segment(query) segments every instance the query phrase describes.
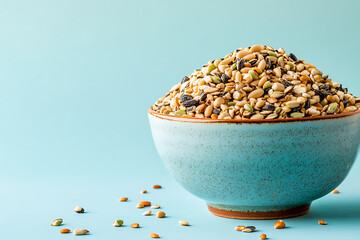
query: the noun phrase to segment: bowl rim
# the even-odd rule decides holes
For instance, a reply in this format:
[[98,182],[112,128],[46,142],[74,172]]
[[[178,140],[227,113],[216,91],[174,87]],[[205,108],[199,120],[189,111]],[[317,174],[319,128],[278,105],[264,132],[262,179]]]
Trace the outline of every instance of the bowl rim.
[[185,117],[181,117],[158,113],[151,109],[151,106],[148,110],[149,114],[158,118],[168,120],[181,122],[204,123],[238,123],[236,124],[245,123],[254,123],[258,124],[265,123],[274,123],[295,122],[316,121],[321,120],[341,118],[354,115],[356,114],[360,114],[360,109],[356,110],[358,111],[336,114],[329,115],[323,116],[310,117],[298,118],[274,119],[260,119],[262,120],[256,119],[209,119],[205,118]]

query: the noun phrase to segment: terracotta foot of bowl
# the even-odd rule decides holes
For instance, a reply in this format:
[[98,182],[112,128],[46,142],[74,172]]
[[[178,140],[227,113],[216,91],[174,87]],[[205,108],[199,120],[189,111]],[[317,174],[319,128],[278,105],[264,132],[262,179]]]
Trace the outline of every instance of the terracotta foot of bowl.
[[299,216],[308,213],[311,202],[327,194],[339,185],[347,175],[356,158],[360,141],[360,111],[350,113],[309,118],[292,119],[254,120],[222,120],[183,118],[160,114],[149,110],[149,118],[154,141],[159,154],[165,165],[174,178],[188,191],[206,201],[210,212],[218,216],[231,218],[250,219],[275,219]]

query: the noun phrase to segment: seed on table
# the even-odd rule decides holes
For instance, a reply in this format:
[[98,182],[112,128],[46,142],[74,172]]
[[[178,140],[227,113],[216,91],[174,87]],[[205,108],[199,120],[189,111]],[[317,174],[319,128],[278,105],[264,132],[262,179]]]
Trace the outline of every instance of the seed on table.
[[152,209],[156,209],[160,208],[160,205],[152,205],[151,207]]
[[321,225],[327,225],[327,224],[324,220],[320,220],[317,222]]
[[82,207],[78,206],[74,208],[74,211],[78,213],[84,213],[84,211],[85,211]]
[[335,189],[330,193],[335,194],[341,193],[336,189]]
[[51,224],[51,226],[60,226],[62,224],[63,220],[60,218],[53,220]]
[[148,192],[145,190],[143,190],[139,193],[144,194]]
[[124,202],[128,200],[128,198],[126,197],[122,197],[121,199],[120,197],[118,201],[120,202]]
[[258,89],[257,89],[251,92],[248,96],[249,100],[251,98],[258,98],[262,96],[263,96],[264,92],[264,90],[260,88]]
[[179,224],[183,226],[187,226],[190,224],[188,222],[184,220],[180,220],[179,223]]
[[124,222],[122,221],[124,220],[116,220],[113,222],[113,226],[115,227],[119,227],[122,226]]
[[254,231],[256,228],[255,226],[246,226],[246,228],[248,228]]
[[265,234],[261,234],[259,238],[263,240],[267,238],[267,235]]
[[144,208],[144,205],[142,203],[138,203],[136,207],[139,208]]
[[141,201],[140,204],[141,204],[145,207],[151,206],[151,202],[147,201]]
[[160,218],[164,218],[166,214],[164,214],[166,213],[162,211],[158,211],[155,215],[156,215],[156,217]]
[[69,233],[70,231],[70,229],[61,229],[59,232],[63,234]]
[[284,226],[286,226],[284,221],[283,220],[279,220],[274,224],[274,228],[277,229],[282,229],[286,227]]
[[152,238],[159,238],[159,235],[155,233],[151,233],[148,235]]
[[161,185],[153,185],[152,188],[154,189],[158,189],[162,188]]
[[138,223],[134,223],[130,225],[132,226],[130,227],[135,228],[139,228],[139,224]]
[[240,226],[236,226],[235,229],[237,231],[241,231],[246,228],[244,225],[238,225]]
[[249,228],[246,228],[241,231],[244,232],[248,233],[253,232],[253,230]]
[[148,210],[143,213],[144,216],[148,216],[151,215],[152,212],[150,211],[152,210]]
[[89,233],[89,231],[85,229],[75,229],[73,232],[74,235],[84,235],[88,233]]

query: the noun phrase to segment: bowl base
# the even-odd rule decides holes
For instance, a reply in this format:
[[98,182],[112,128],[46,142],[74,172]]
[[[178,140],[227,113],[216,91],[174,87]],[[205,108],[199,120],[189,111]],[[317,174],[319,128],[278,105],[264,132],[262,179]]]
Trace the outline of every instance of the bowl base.
[[266,209],[266,207],[253,207],[249,211],[249,207],[235,206],[230,206],[214,204],[208,204],[208,208],[211,213],[217,216],[228,218],[243,219],[254,220],[277,219],[289,218],[304,215],[308,212],[310,208],[310,204],[305,204],[296,206],[278,207],[274,209]]

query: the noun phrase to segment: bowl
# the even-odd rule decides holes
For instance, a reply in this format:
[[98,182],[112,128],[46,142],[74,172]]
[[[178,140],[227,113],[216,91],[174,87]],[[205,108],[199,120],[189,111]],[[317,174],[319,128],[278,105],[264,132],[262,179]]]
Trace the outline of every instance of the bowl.
[[356,158],[360,141],[360,111],[325,116],[288,119],[254,120],[221,120],[190,118],[183,118],[157,113],[149,109],[148,114],[152,133],[156,148],[167,169],[175,179],[179,183],[188,191],[201,199],[205,200],[211,213],[223,217],[245,219],[272,219],[293,217],[305,214],[309,211],[311,202],[329,193],[344,180]]

